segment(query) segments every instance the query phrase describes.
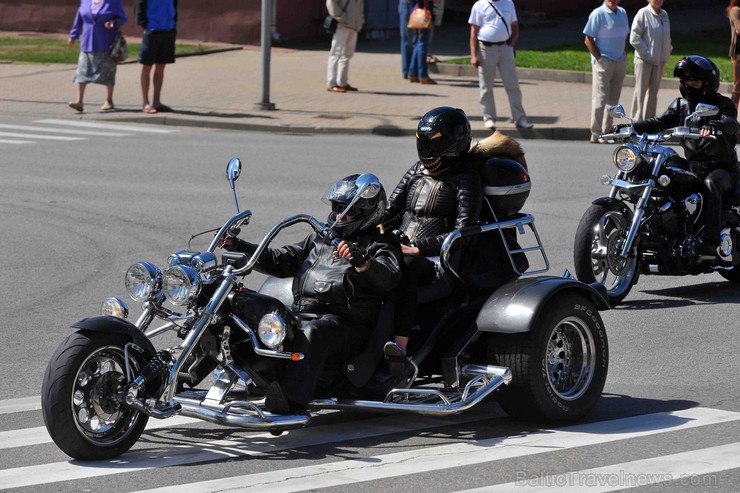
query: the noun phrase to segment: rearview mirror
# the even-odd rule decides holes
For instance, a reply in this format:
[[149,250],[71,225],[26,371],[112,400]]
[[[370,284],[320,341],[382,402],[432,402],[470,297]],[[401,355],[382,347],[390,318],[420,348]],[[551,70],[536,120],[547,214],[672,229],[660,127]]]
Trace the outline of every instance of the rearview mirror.
[[242,164],[239,158],[231,158],[227,165],[226,174],[233,193],[237,214],[240,212],[239,207],[238,200],[235,189],[235,181],[239,178],[242,168]]
[[719,111],[717,106],[707,104],[703,103],[699,103],[696,107],[695,112],[697,114],[704,117],[717,115]]
[[613,118],[626,118],[625,110],[621,104],[617,104],[619,105],[610,106],[608,111],[609,115]]

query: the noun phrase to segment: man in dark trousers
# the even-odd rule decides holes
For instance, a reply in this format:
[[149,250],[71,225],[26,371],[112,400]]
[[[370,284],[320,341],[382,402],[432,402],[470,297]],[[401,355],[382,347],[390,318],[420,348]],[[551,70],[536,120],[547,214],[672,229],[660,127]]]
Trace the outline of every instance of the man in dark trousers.
[[[175,63],[175,50],[177,11],[178,0],[134,0],[134,13],[138,25],[144,29],[138,62],[142,64],[141,83],[143,102],[143,112],[149,114],[160,112],[169,112],[173,110],[161,102],[161,92],[166,64]],[[150,103],[149,97],[150,79],[153,83],[153,97]],[[155,67],[152,81],[151,76],[152,66]]]

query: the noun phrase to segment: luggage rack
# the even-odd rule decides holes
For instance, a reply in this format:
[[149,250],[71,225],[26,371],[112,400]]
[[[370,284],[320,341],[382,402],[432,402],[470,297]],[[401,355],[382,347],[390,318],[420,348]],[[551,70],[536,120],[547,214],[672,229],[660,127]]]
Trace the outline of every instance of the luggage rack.
[[[462,278],[449,263],[449,257],[454,243],[461,238],[496,231],[499,235],[513,269],[519,276],[540,274],[549,271],[549,261],[534,223],[534,217],[529,214],[520,213],[504,220],[487,224],[471,226],[454,231],[447,236],[441,247],[440,259],[445,271],[449,272],[458,282],[465,284]],[[513,255],[520,254],[527,256],[527,252],[540,251],[544,266],[538,269],[528,269],[520,271],[517,266]],[[529,230],[534,238],[534,245],[511,249],[503,231],[515,227],[519,236],[525,236]]]

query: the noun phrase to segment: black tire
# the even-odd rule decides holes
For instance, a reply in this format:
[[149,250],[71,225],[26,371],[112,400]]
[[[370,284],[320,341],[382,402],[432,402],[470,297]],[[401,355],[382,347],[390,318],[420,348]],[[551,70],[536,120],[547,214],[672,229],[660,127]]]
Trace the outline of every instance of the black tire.
[[[124,347],[128,339],[123,333],[79,331],[69,336],[56,350],[47,366],[42,386],[42,411],[44,422],[50,435],[58,447],[70,457],[80,460],[99,460],[117,457],[131,448],[142,434],[149,416],[124,406],[110,398],[110,394],[118,388],[125,379],[125,366]],[[134,350],[129,350],[129,355],[134,375],[147,363],[146,357]]]
[[550,423],[565,423],[577,421],[591,410],[600,396],[606,380],[609,360],[607,335],[600,315],[592,302],[579,293],[563,293],[551,299],[543,309],[532,332],[508,335],[492,334],[489,340],[488,360],[497,365],[510,367],[513,381],[507,386],[501,386],[497,394],[497,400],[503,409],[513,418]]
[[579,223],[574,242],[574,260],[576,276],[578,280],[588,284],[595,282],[599,282],[607,288],[609,303],[613,306],[622,302],[639,278],[640,270],[639,258],[634,257],[624,266],[617,264],[616,256],[621,246],[621,240],[625,237],[631,221],[631,217],[625,217],[624,213],[615,208],[604,205],[592,204],[585,212]]

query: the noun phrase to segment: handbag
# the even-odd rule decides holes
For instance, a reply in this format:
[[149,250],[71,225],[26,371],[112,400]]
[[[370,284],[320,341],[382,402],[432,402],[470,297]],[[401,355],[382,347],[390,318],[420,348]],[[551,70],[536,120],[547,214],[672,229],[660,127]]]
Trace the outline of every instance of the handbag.
[[125,38],[119,29],[116,34],[116,36],[111,46],[110,53],[112,60],[117,63],[121,63],[127,60],[129,55],[129,50],[127,42]]
[[411,12],[407,26],[408,29],[415,29],[426,30],[431,29],[432,23],[432,15],[430,11],[426,6],[422,8],[416,8]]
[[329,34],[333,34],[335,33],[337,28],[338,22],[335,18],[329,15],[324,19],[323,26],[327,33]]
[[[338,23],[337,19],[329,15],[324,19],[323,26],[327,33],[333,35],[336,31]],[[343,9],[342,10],[342,16],[347,8],[350,1],[351,0],[347,0]]]

